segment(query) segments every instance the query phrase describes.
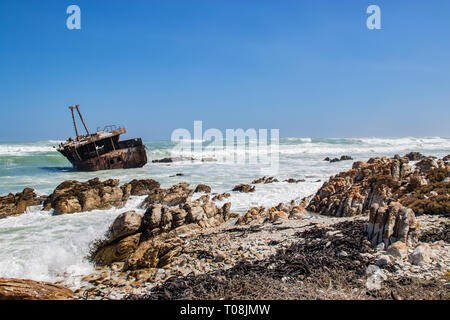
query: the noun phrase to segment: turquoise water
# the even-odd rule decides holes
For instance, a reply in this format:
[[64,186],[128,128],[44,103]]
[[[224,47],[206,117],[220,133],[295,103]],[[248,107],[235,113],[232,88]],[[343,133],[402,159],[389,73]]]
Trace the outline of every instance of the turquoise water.
[[[216,148],[208,142],[193,142],[204,147],[202,151],[185,151],[173,150],[174,144],[167,141],[145,141],[149,162],[144,168],[90,172],[77,172],[72,169],[69,162],[53,148],[59,141],[50,141],[23,143],[0,143],[0,195],[20,191],[27,187],[35,188],[39,195],[48,194],[62,181],[72,179],[84,181],[97,176],[101,179],[118,178],[124,183],[134,179],[154,178],[165,187],[183,181],[191,183],[193,187],[200,182],[210,185],[213,192],[229,192],[235,184],[248,183],[270,171],[280,182],[256,186],[256,192],[247,194],[231,192],[231,209],[236,212],[245,212],[249,207],[257,205],[272,206],[281,202],[300,199],[315,192],[328,177],[351,167],[353,160],[334,163],[325,162],[322,158],[349,155],[356,160],[366,160],[373,156],[391,156],[415,151],[440,157],[450,154],[450,139],[437,137],[423,138],[406,137],[395,139],[370,138],[344,139],[284,138],[280,140],[277,171],[266,164],[224,161],[222,157],[233,155],[239,156],[246,155],[250,157],[258,154],[258,148],[251,142],[237,142],[233,149]],[[52,281],[64,279],[68,285],[74,285],[82,275],[92,272],[92,266],[85,259],[90,243],[95,239],[102,236],[116,216],[125,210],[134,209],[141,213],[138,206],[144,197],[134,197],[127,203],[126,208],[77,213],[70,215],[52,216],[52,212],[41,211],[39,207],[30,208],[24,215],[0,220],[0,277],[13,277]],[[151,163],[151,159],[158,159],[170,156],[191,156],[197,159],[212,157],[220,160],[216,162],[201,162]],[[281,181],[288,178],[305,179],[305,183],[291,184]],[[184,176],[170,177],[182,172]]]

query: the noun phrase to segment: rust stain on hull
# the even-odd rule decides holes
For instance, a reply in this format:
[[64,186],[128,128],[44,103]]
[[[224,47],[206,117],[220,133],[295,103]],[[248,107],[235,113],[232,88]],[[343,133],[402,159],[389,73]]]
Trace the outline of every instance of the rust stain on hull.
[[[85,124],[77,105],[69,107],[71,109],[74,126],[77,137],[76,139],[69,138],[66,142],[60,144],[56,149],[69,160],[76,169],[82,171],[92,171],[114,169],[139,168],[144,166],[147,162],[146,148],[140,138],[120,141],[120,135],[126,133],[125,128],[98,130],[95,134],[90,134]],[[73,110],[76,109],[82,121],[87,133],[86,135],[79,135]]]

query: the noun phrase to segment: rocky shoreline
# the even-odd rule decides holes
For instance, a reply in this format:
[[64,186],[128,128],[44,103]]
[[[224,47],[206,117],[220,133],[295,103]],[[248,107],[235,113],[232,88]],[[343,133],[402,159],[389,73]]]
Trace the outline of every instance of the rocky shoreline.
[[[268,208],[260,206],[251,208],[244,214],[232,213],[230,201],[219,206],[215,202],[229,198],[230,193],[212,194],[209,186],[201,184],[191,189],[189,184],[182,182],[165,189],[155,180],[135,180],[120,186],[118,180],[64,181],[48,197],[38,198],[32,189],[28,188],[21,193],[0,197],[0,218],[23,214],[28,206],[42,205],[44,210],[52,210],[55,215],[124,206],[131,195],[147,196],[140,206],[147,211],[142,215],[132,211],[123,212],[114,220],[105,236],[93,243],[88,259],[96,265],[96,272],[83,277],[80,285],[69,298],[82,299],[263,299],[448,299],[450,288],[450,242],[449,235],[450,217],[450,169],[449,156],[439,159],[411,153],[403,157],[380,157],[354,162],[351,170],[339,173],[325,182],[316,194],[298,201],[292,201]],[[280,182],[274,177],[262,177],[249,184],[236,185],[230,192],[254,192],[257,185]],[[290,178],[282,182],[299,183],[303,180]],[[0,298],[5,297],[0,284]]]

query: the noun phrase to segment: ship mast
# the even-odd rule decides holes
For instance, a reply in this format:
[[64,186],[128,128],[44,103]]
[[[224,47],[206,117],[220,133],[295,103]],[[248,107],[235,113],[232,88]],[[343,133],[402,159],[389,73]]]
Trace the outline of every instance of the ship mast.
[[89,131],[85,123],[80,111],[79,110],[79,106],[78,104],[74,106],[69,106],[70,111],[71,110],[73,121],[75,132],[78,140],[79,135],[76,123],[75,115],[74,114],[74,109],[76,109],[81,120],[86,131],[88,135],[90,135]]

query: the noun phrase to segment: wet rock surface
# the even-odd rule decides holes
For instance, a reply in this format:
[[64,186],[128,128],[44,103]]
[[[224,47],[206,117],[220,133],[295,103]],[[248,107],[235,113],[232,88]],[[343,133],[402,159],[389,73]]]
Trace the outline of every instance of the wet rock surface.
[[147,208],[153,204],[160,204],[168,206],[175,206],[186,202],[186,200],[192,196],[195,190],[190,189],[188,183],[183,182],[176,184],[167,189],[161,188],[157,188],[152,190],[144,201],[141,206],[143,208]]
[[183,161],[192,161],[197,160],[191,157],[167,157],[169,158],[157,159],[152,160],[152,163],[169,163]]
[[150,193],[155,189],[159,189],[161,184],[157,181],[152,179],[144,179],[140,180],[136,179],[133,179],[130,183],[126,184],[131,186],[130,194],[138,196],[151,194]]
[[259,178],[252,181],[251,183],[253,184],[257,184],[261,183],[266,184],[275,182],[279,182],[277,181],[279,180],[271,176],[269,177],[264,176],[264,177]]
[[130,196],[131,188],[130,184],[119,187],[119,179],[109,179],[102,182],[97,177],[86,182],[81,182],[74,180],[68,180],[58,185],[52,194],[44,201],[44,210],[54,209],[55,215],[79,212],[84,211],[90,211],[96,209],[108,209],[114,207],[120,207],[124,206]]
[[0,196],[0,219],[3,218],[20,215],[24,213],[28,207],[33,206],[39,205],[41,201],[37,196],[33,188],[26,188],[21,192],[15,194],[11,193],[5,196]]
[[328,157],[324,158],[324,161],[327,161],[331,163],[342,161],[351,160],[353,160],[353,158],[349,156],[345,155],[343,155],[339,158],[332,158]]
[[238,184],[240,185],[236,185],[232,190],[232,191],[243,192],[243,193],[254,192],[255,190],[255,186],[252,186],[248,184]]

